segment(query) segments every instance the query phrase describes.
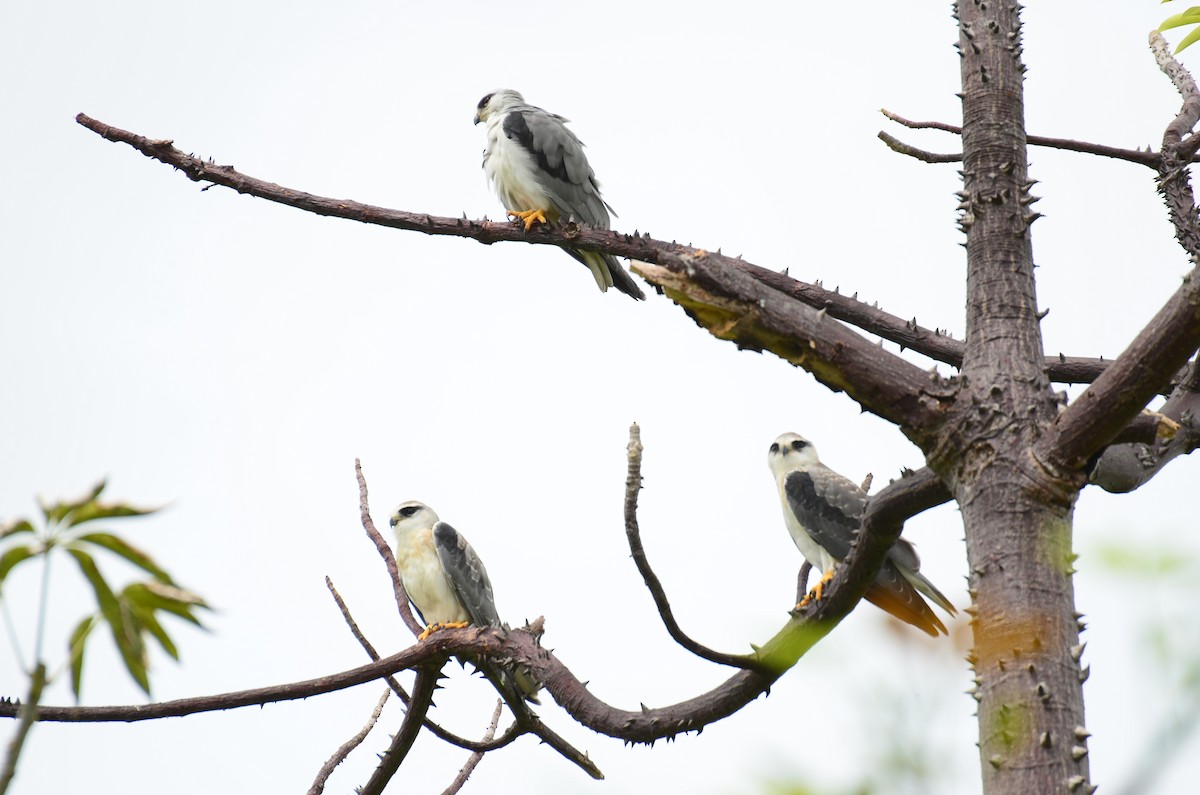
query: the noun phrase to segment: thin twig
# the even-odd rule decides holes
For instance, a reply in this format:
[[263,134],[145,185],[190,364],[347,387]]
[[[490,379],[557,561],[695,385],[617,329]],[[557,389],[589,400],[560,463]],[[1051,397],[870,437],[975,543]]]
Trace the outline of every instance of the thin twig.
[[[456,795],[461,789],[475,768],[484,756],[483,750],[472,753],[455,778],[447,788],[443,791],[442,795]],[[497,730],[504,703],[503,699],[498,699],[490,724],[482,739],[483,743],[492,740]]]
[[[1161,155],[1148,150],[1128,149],[1067,139],[1032,135],[1027,135],[1027,143],[1030,145],[1101,156],[1135,163],[1152,168],[1158,168]],[[890,120],[910,129],[933,129],[961,135],[961,127],[941,122],[924,121],[920,122],[908,120],[882,108],[881,113]],[[942,155],[939,157],[962,159],[961,153],[954,155]],[[931,162],[952,162],[950,159]]]
[[[511,743],[521,733],[516,725],[510,726],[498,740],[487,738],[478,742],[466,739],[450,732],[426,716],[425,726],[438,738],[456,746],[472,752],[484,752],[503,747]],[[328,577],[326,577],[326,584],[351,631],[372,661],[378,661],[380,656],[374,647],[362,634],[344,602]],[[405,705],[410,704],[410,697],[405,689],[393,675],[384,677],[386,683]]]
[[939,154],[920,149],[904,142],[881,130],[877,135],[892,151],[914,158],[923,162],[937,164],[944,163],[961,162],[963,158],[962,153]]
[[375,527],[369,512],[367,486],[362,471],[360,459],[355,458],[355,471],[360,493],[360,511],[363,528],[375,546],[386,566],[393,585],[394,594],[401,617],[415,637],[424,630],[414,617],[409,605],[409,599],[400,576],[394,555],[389,545]]
[[352,737],[342,744],[322,766],[308,791],[307,795],[322,795],[328,778],[336,767],[356,748],[360,745],[376,724],[389,697],[391,691],[385,690],[382,694],[365,725]]
[[796,593],[795,604],[799,605],[807,593],[807,584],[812,568],[812,564],[805,560],[799,570],[797,577],[797,589]]
[[46,679],[46,669],[44,663],[39,662],[35,667],[30,678],[30,685],[27,699],[18,708],[16,729],[7,749],[3,767],[0,771],[0,795],[7,791],[15,775],[18,761],[32,725],[38,717],[39,705]]
[[628,462],[624,511],[627,538],[634,562],[652,596],[657,609],[669,634],[678,644],[698,656],[715,663],[746,669],[756,668],[760,664],[753,656],[729,654],[710,649],[691,638],[678,625],[661,582],[651,568],[641,541],[637,513],[638,494],[641,488],[641,464],[643,448],[640,438],[640,429],[635,421],[630,427],[627,451]]
[[392,742],[369,779],[358,791],[358,795],[380,795],[405,759],[420,730],[425,715],[432,703],[433,694],[440,674],[436,669],[418,668],[414,683],[413,696],[400,729],[393,738]]

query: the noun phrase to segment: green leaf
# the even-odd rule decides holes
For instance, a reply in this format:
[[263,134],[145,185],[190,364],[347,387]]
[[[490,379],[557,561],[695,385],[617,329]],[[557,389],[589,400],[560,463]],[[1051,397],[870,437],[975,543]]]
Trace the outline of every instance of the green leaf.
[[130,675],[145,692],[149,694],[149,686],[145,650],[140,634],[141,630],[132,612],[117,599],[90,555],[81,549],[68,547],[67,551],[76,561],[95,593],[101,614],[110,627],[114,641]]
[[87,616],[79,623],[70,634],[68,645],[73,693],[77,703],[81,695],[81,682],[83,670],[86,643],[92,630],[97,625],[96,616]]
[[1163,31],[1190,24],[1194,24],[1200,21],[1200,7],[1191,7],[1185,11],[1167,18],[1159,27],[1159,31]]
[[120,538],[110,533],[96,532],[79,535],[70,543],[86,542],[106,549],[148,572],[161,582],[172,585],[172,577],[164,570],[146,553],[134,547]]
[[30,545],[20,545],[12,547],[4,552],[0,557],[0,590],[2,590],[3,584],[8,574],[15,566],[28,559],[38,555],[38,550]]
[[41,500],[40,503],[43,514],[48,523],[55,523],[61,521],[65,516],[89,503],[93,502],[102,492],[106,485],[106,480],[101,480],[88,494],[78,500],[65,502],[61,501],[53,504],[48,504]]
[[178,661],[179,657],[179,652],[173,641],[158,620],[153,610],[138,605],[129,600],[129,607],[141,625],[158,643],[169,656]]
[[[1183,39],[1176,48],[1175,53],[1177,54],[1187,47],[1196,42],[1200,37],[1200,28],[1196,28]],[[1196,21],[1200,22],[1200,18]]]
[[84,523],[101,519],[144,516],[157,512],[160,508],[140,508],[123,503],[109,503],[91,502],[80,507],[68,515],[65,520],[68,526],[73,527]]
[[124,589],[123,594],[129,603],[148,610],[162,610],[184,619],[197,626],[204,627],[192,611],[196,608],[210,609],[201,597],[193,593],[177,587],[153,581],[147,582],[131,584]]
[[22,533],[33,533],[35,530],[32,524],[27,520],[22,519],[11,522],[0,527],[0,540],[10,536]]

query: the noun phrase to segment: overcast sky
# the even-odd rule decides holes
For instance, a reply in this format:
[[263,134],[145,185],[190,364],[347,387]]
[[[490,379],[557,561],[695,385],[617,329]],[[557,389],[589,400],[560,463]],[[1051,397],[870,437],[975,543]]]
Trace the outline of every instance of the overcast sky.
[[[113,526],[215,605],[206,633],[175,626],[183,664],[153,656],[154,699],[217,693],[323,675],[364,663],[322,582],[330,575],[374,645],[387,655],[408,645],[382,565],[359,525],[353,459],[361,458],[380,526],[398,502],[420,498],[466,535],[486,562],[507,620],[546,616],[546,642],[598,695],[623,708],[666,705],[713,687],[728,675],[671,644],[629,559],[620,518],[628,425],[639,421],[644,442],[643,540],[684,627],[702,642],[737,653],[771,636],[785,621],[800,557],[784,530],[765,454],[772,439],[790,429],[812,438],[827,463],[855,480],[872,471],[877,485],[924,461],[895,429],[776,357],[741,351],[706,334],[665,298],[599,294],[588,271],[553,248],[435,238],[323,218],[197,183],[73,123],[78,111],[294,189],[430,214],[503,217],[479,167],[485,133],[470,123],[479,97],[501,86],[571,120],[618,215],[613,227],[706,246],[842,290],[962,337],[964,256],[955,222],[956,166],[929,166],[893,154],[874,137],[881,128],[934,151],[958,151],[955,137],[888,127],[881,106],[914,119],[959,120],[959,74],[950,4],[723,4],[573,3],[554,8],[490,3],[12,3],[0,10],[1,151],[6,153],[0,224],[0,519],[35,513],[35,496],[74,497],[107,475],[112,498],[169,506],[155,518]],[[965,623],[935,642],[864,605],[761,699],[700,735],[636,749],[575,726],[553,703],[541,710],[546,722],[589,753],[609,778],[597,783],[528,737],[481,762],[468,792],[745,794],[782,779],[845,787],[877,764],[888,733],[939,769],[939,793],[979,791]],[[15,792],[304,792],[327,756],[364,723],[382,687],[373,685],[304,702],[126,726],[36,725]],[[1033,150],[1031,172],[1042,200],[1034,240],[1047,351],[1115,357],[1188,270],[1147,169],[1073,154]],[[1167,617],[1173,643],[1197,638],[1181,604],[1197,591],[1111,577],[1097,552],[1121,539],[1200,555],[1189,502],[1200,462],[1184,459],[1133,496],[1084,491],[1076,515],[1078,608],[1089,615],[1087,704],[1093,780],[1107,788],[1124,782],[1175,692],[1144,638],[1143,615]],[[1025,13],[1029,131],[1129,147],[1158,143],[1179,102],[1145,47],[1146,33],[1167,13],[1156,2],[1039,3]],[[966,560],[957,511],[946,505],[908,523],[930,579],[964,607]],[[61,665],[67,634],[91,599],[67,560],[54,561],[46,659]],[[485,684],[455,671],[433,714],[461,735],[482,735],[494,703]],[[436,794],[452,780],[467,755],[424,734],[394,789]],[[144,702],[101,635],[90,646],[84,703]],[[32,645],[38,571],[29,565],[6,584],[5,603],[27,664]],[[363,784],[402,713],[391,704],[378,731],[331,778],[330,793]],[[0,652],[0,695],[24,693],[22,663],[7,643]],[[67,676],[58,677],[45,703],[70,703]],[[1156,791],[1192,781],[1178,764]],[[134,572],[102,562],[116,583]]]

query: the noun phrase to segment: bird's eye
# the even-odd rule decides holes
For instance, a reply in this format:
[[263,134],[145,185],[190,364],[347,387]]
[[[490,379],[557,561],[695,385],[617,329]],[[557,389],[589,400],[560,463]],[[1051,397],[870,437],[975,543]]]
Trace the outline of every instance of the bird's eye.
[[478,104],[477,108],[481,110],[487,105],[490,100],[494,95],[492,94],[488,94],[481,99]]
[[791,445],[794,450],[798,451],[803,449],[808,446],[808,442],[802,439],[798,439],[793,441]]
[[770,445],[769,452],[771,454],[777,454],[780,450],[778,443],[773,443]]
[[399,514],[405,518],[410,517],[414,515],[418,512],[419,508],[416,506],[405,506],[399,510]]

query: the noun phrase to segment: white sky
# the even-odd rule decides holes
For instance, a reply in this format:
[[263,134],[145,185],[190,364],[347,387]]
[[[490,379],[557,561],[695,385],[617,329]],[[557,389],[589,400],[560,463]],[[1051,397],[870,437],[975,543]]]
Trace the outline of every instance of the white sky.
[[[882,484],[922,458],[896,431],[785,363],[710,338],[665,299],[600,295],[587,271],[554,249],[437,239],[321,218],[196,183],[74,124],[79,111],[298,190],[434,214],[502,217],[478,165],[484,134],[469,123],[480,95],[503,85],[572,120],[619,215],[614,227],[707,246],[834,286],[961,336],[964,266],[954,219],[956,170],[894,156],[874,136],[882,128],[934,151],[958,150],[954,137],[887,128],[880,106],[916,119],[957,120],[958,65],[949,3],[845,5],[580,3],[555,8],[477,4],[13,3],[0,10],[1,151],[7,154],[0,203],[0,518],[34,513],[34,495],[75,496],[107,474],[111,497],[170,506],[159,517],[115,527],[217,606],[207,634],[175,626],[183,665],[155,656],[152,686],[162,700],[321,676],[365,662],[322,584],[329,574],[381,653],[407,645],[382,566],[360,529],[352,461],[361,457],[380,525],[400,500],[423,499],[467,536],[486,561],[507,619],[547,616],[547,642],[598,694],[623,707],[668,704],[714,686],[727,674],[672,646],[629,559],[620,519],[627,425],[638,420],[646,443],[643,539],[685,628],[704,643],[737,652],[770,636],[785,620],[800,559],[783,528],[764,453],[777,434],[794,429],[815,440],[831,467]],[[599,784],[529,738],[482,761],[467,792],[750,794],[779,779],[848,787],[877,762],[884,732],[900,732],[945,773],[940,792],[978,791],[964,624],[936,643],[864,606],[762,699],[701,734],[645,750],[592,734],[549,705],[543,718],[594,757],[609,779]],[[382,688],[369,686],[305,702],[127,726],[35,726],[16,792],[304,792],[324,758],[363,724]],[[1187,271],[1146,169],[1037,149],[1030,156],[1046,216],[1033,229],[1048,351],[1115,356]],[[1178,494],[1196,482],[1197,462],[1184,459],[1138,494],[1119,498],[1088,489],[1077,508],[1078,604],[1089,616],[1086,690],[1094,782],[1121,784],[1173,694],[1142,641],[1141,614],[1182,615],[1180,591],[1102,576],[1093,551],[1120,537],[1197,551],[1195,520]],[[1179,103],[1145,48],[1145,35],[1167,12],[1155,3],[1037,4],[1025,14],[1029,131],[1132,147],[1157,142]],[[965,561],[957,512],[946,506],[909,523],[931,579],[963,606]],[[393,788],[440,793],[467,756],[425,734]],[[61,663],[67,634],[90,597],[64,558],[54,568],[46,657]],[[481,735],[492,705],[485,685],[455,673],[433,713],[460,734]],[[103,635],[93,641],[84,685],[85,704],[142,702]],[[5,589],[25,656],[31,651],[37,577],[28,566]],[[361,785],[387,741],[382,730],[333,775],[330,793]],[[22,695],[25,679],[9,646],[0,651],[0,694]],[[48,690],[47,704],[70,702],[65,675]],[[395,732],[401,712],[392,704],[380,728]],[[1183,764],[1157,790],[1184,786]],[[104,569],[119,583],[132,574],[109,562]]]

